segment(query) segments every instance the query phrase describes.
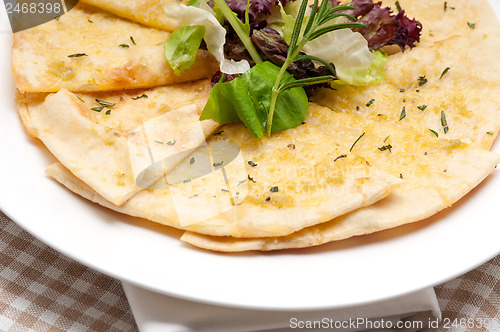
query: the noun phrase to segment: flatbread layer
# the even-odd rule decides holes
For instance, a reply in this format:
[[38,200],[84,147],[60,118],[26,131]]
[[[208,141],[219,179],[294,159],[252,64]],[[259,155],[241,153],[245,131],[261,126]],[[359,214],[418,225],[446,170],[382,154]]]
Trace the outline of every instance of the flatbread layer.
[[56,92],[62,88],[75,92],[104,91],[137,88],[145,88],[195,80],[210,77],[218,70],[218,65],[214,58],[205,51],[199,51],[197,60],[191,69],[177,77],[164,57],[163,45],[170,35],[169,32],[144,26],[121,18],[93,7],[79,3],[75,8],[59,18],[42,25],[14,34],[14,42],[12,52],[12,67],[15,84],[21,92]]
[[[114,104],[112,112],[106,114],[107,109],[87,113],[88,117],[96,123],[109,127],[123,135],[127,135],[143,123],[167,112],[195,104],[198,115],[201,114],[208,99],[211,88],[210,80],[206,79],[192,82],[176,84],[148,89],[136,89],[116,91],[85,93],[75,93],[79,100],[83,102],[88,109],[101,106],[96,100],[97,99]],[[29,110],[38,109],[49,94],[45,93],[23,93],[19,92],[16,97],[17,109],[25,128],[30,135],[36,137],[35,130],[29,119]]]
[[[76,175],[101,195],[114,204],[120,205],[144,188],[137,185],[129,153],[129,140],[135,129],[145,123],[164,129],[176,128],[177,141],[175,148],[180,150],[194,148],[204,143],[205,136],[211,133],[218,125],[212,121],[197,121],[202,110],[200,106],[208,97],[209,81],[195,83],[147,90],[133,91],[140,94],[119,93],[83,94],[78,96],[64,89],[57,93],[47,96],[43,102],[40,94],[30,94],[26,97],[19,99],[18,108],[26,128],[30,134],[40,139],[54,155],[61,162]],[[200,135],[193,135],[190,124],[185,121],[191,117],[198,125]],[[109,103],[109,107],[102,107],[96,100]],[[161,116],[162,121],[156,124],[155,120]]]
[[[473,1],[465,0],[440,1],[430,0],[425,1],[411,0],[400,0],[398,4],[404,9],[407,16],[411,18],[416,18],[423,26],[421,41],[418,47],[422,46],[426,46],[454,35],[468,35],[473,29],[470,24],[479,29],[487,28],[498,25],[498,20],[488,0],[477,0]],[[395,5],[395,1],[387,0],[383,1],[384,6],[392,7],[394,12],[397,13],[397,9]]]
[[[332,140],[339,135],[348,137],[353,141],[358,140],[350,152],[364,156],[369,163],[381,170],[404,179],[404,183],[395,188],[388,197],[373,204],[314,227],[310,227],[285,237],[279,237],[255,239],[237,239],[230,237],[210,237],[190,232],[184,234],[181,240],[202,248],[219,251],[271,250],[308,247],[382,230],[421,220],[434,214],[456,202],[484,179],[496,166],[500,161],[500,155],[468,146],[457,140],[439,139],[431,135],[421,135],[401,124],[369,120],[353,114],[334,113],[333,117],[314,117],[309,121],[317,121],[330,131]],[[338,148],[349,154],[350,145],[342,145]]]
[[181,27],[178,22],[167,17],[164,13],[166,6],[173,6],[181,4],[187,4],[189,1],[175,0],[139,0],[123,2],[110,0],[81,0],[81,2],[86,3],[110,12],[118,16],[123,17],[142,24],[167,31],[173,31]]
[[497,96],[500,95],[500,62],[490,61],[484,55],[500,54],[500,43],[498,38],[500,27],[485,30],[477,28],[465,35],[454,35],[444,40],[416,47],[411,50],[390,56],[386,66],[386,80],[381,84],[368,87],[335,86],[336,91],[326,90],[319,91],[312,99],[316,102],[334,110],[358,115],[374,121],[390,121],[403,124],[423,135],[440,137],[450,139],[459,139],[469,144],[489,150],[500,129],[500,113]]
[[[52,170],[48,174],[75,192],[100,204],[122,212],[175,227],[212,235],[228,235],[239,237],[279,236],[291,234],[305,227],[317,224],[375,202],[386,196],[402,180],[387,174],[368,164],[365,159],[355,154],[343,155],[346,151],[337,147],[352,144],[350,136],[329,137],[323,130],[330,130],[313,119],[317,117],[327,118],[333,114],[329,109],[311,105],[308,119],[304,125],[274,135],[270,138],[255,139],[242,125],[227,125],[207,140],[212,152],[210,163],[216,166],[212,173],[202,177],[188,177],[191,171],[203,163],[203,156],[197,152],[187,158],[185,163],[176,167],[173,172],[166,175],[169,185],[165,188],[160,188],[141,191],[118,208],[110,204],[66,173]],[[216,147],[222,144],[226,150],[232,145],[241,148],[235,161],[217,156]],[[179,185],[172,184],[172,178],[180,178]]]

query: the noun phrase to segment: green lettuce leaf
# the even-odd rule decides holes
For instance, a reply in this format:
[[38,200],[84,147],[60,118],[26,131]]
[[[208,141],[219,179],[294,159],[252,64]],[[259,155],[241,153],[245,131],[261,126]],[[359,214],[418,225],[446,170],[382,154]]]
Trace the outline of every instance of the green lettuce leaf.
[[388,55],[384,52],[380,50],[376,50],[378,51],[374,51],[375,56],[372,65],[368,68],[345,68],[347,69],[339,68],[335,69],[340,80],[335,82],[335,84],[345,84],[357,86],[366,86],[376,84],[383,82],[385,78],[384,69],[386,63],[388,59]]
[[[265,130],[273,86],[280,69],[278,66],[266,61],[253,67],[238,78],[229,82],[216,84],[212,90],[208,101],[199,120],[212,119],[221,125],[228,123],[243,123],[255,137],[261,138]],[[307,115],[308,107],[308,99],[303,87],[296,87],[281,92],[278,97],[272,124],[272,132],[277,132],[298,126],[302,123]],[[288,73],[284,75],[285,80],[294,80],[292,75]]]
[[197,53],[206,31],[205,25],[196,25],[194,26],[186,26],[174,31],[164,45],[164,49],[165,57],[177,76],[181,74],[192,67],[196,59]]
[[224,46],[226,39],[226,30],[220,23],[214,15],[217,14],[207,5],[202,1],[199,8],[192,6],[186,6],[182,4],[177,6],[165,6],[165,12],[166,16],[176,20],[183,26],[194,26],[203,25],[206,30],[204,37],[208,52],[210,52],[217,60],[220,64],[220,71],[229,74],[235,74],[242,73],[248,70],[250,67],[249,63],[245,60],[237,61],[229,60],[224,57]]

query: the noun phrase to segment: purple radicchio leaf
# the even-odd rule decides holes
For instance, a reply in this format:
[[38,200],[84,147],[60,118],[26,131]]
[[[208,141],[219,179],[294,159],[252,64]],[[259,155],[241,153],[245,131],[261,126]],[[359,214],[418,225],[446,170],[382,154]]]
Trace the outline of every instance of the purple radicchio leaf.
[[[287,58],[288,46],[283,38],[278,32],[270,28],[265,28],[263,29],[254,31],[251,39],[254,45],[264,54],[264,58],[278,66],[282,66]],[[309,60],[303,60],[294,62],[288,67],[287,71],[293,75],[295,79],[299,79],[331,75],[333,75],[326,66],[321,66],[316,68],[313,62]],[[324,83],[305,87],[304,88],[309,97],[315,89],[322,87],[330,87],[329,83]]]
[[[254,0],[250,0],[249,16],[251,21],[256,20],[258,15],[262,14],[265,15],[270,15],[272,6],[277,4],[278,0]],[[225,0],[228,5],[232,11],[236,13],[240,18],[243,18],[246,10],[247,0]],[[279,0],[284,6],[287,3],[296,0]],[[213,6],[213,1],[211,1],[210,5]]]
[[370,48],[375,49],[379,49],[384,46],[389,45],[398,45],[403,51],[407,45],[411,48],[420,40],[420,35],[422,28],[422,24],[414,19],[409,19],[403,10],[396,15],[393,15],[392,10],[388,7],[381,8],[382,2],[375,3],[371,0],[353,0],[349,5],[357,8],[348,13],[357,18],[359,23],[365,24],[368,28],[355,29],[359,32],[367,39]]

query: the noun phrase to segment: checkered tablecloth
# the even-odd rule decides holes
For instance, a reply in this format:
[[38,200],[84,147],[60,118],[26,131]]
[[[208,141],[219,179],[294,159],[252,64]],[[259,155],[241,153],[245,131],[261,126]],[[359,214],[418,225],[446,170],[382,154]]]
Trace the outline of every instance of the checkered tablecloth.
[[[0,212],[0,331],[138,331],[120,282],[84,266],[64,256],[41,242],[22,229]],[[500,331],[500,255],[494,259],[461,277],[435,287],[444,320],[450,328],[441,327],[438,331]],[[478,324],[485,321],[489,324]]]

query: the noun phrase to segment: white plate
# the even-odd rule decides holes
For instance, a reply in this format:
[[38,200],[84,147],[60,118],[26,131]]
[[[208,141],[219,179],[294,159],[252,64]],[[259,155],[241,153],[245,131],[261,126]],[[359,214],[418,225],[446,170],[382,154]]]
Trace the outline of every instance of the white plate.
[[[498,170],[468,196],[453,207],[428,220],[375,234],[308,249],[270,253],[218,254],[195,249],[178,241],[180,233],[154,224],[146,224],[99,207],[74,195],[44,175],[44,170],[53,160],[38,141],[29,138],[24,131],[15,109],[14,99],[15,89],[11,78],[10,65],[11,36],[6,15],[2,13],[0,40],[0,72],[2,79],[0,94],[2,102],[0,126],[0,208],[21,226],[52,247],[89,266],[115,277],[152,290],[191,300],[240,307],[283,310],[332,308],[357,305],[401,295],[443,282],[475,267],[500,253],[500,226],[498,202],[500,190],[500,174]],[[493,148],[500,152],[500,143]]]

